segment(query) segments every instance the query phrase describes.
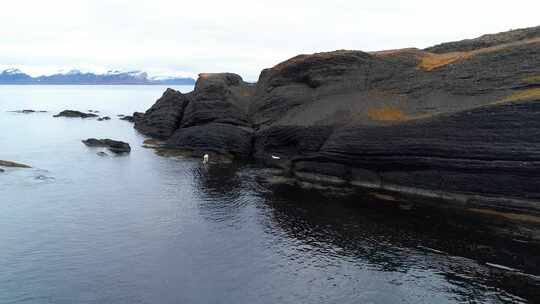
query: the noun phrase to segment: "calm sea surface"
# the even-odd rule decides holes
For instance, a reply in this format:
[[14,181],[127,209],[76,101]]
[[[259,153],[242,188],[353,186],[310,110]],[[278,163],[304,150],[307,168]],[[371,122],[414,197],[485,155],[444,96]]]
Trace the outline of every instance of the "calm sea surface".
[[[0,175],[0,303],[341,303],[513,303],[534,300],[534,296],[513,285],[485,262],[508,263],[500,257],[511,254],[492,246],[497,242],[474,234],[477,223],[454,217],[458,224],[446,223],[447,216],[408,208],[380,207],[385,204],[365,204],[360,197],[344,200],[292,189],[270,190],[256,179],[259,170],[251,165],[202,165],[199,160],[162,157],[141,146],[144,138],[133,129],[132,124],[117,119],[117,115],[147,110],[166,88],[154,86],[0,86],[0,159],[31,164],[33,169],[8,169]],[[117,139],[131,143],[132,153],[126,156],[98,156],[99,149],[86,148],[80,141],[89,137]],[[95,110],[113,119],[108,121],[56,118],[51,116],[64,109]],[[513,261],[514,266],[538,265],[538,259],[527,257]],[[50,113],[20,114],[6,111],[23,109],[46,110]],[[192,87],[177,87],[188,92]],[[528,250],[514,247],[517,253]]]

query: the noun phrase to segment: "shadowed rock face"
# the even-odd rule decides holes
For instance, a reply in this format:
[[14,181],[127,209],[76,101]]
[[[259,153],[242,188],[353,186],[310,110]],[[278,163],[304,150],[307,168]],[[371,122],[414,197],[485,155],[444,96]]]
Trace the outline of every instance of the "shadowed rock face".
[[162,139],[169,138],[178,128],[182,119],[185,106],[189,103],[189,98],[181,93],[171,89],[167,89],[163,95],[143,116],[136,119],[134,118],[135,125],[134,126],[138,131],[146,135]]
[[297,56],[262,72],[256,85],[245,84],[238,75],[230,74],[201,74],[194,91],[177,99],[186,100],[169,109],[158,101],[141,120],[160,120],[175,115],[175,123],[157,126],[170,147],[252,157],[266,164],[283,169],[283,174],[303,182],[326,183],[334,187],[357,187],[426,196],[473,206],[483,205],[507,211],[540,213],[540,137],[540,28],[536,27],[443,44],[425,50],[405,49],[369,53],[345,50]]
[[240,127],[234,125],[222,123],[213,123],[204,124],[185,128],[181,128],[176,131],[173,136],[166,141],[165,147],[185,149],[194,152],[195,155],[200,156],[208,152],[212,152],[223,155],[231,155],[240,158],[249,158],[251,154],[252,146],[251,140],[253,133],[252,129]]

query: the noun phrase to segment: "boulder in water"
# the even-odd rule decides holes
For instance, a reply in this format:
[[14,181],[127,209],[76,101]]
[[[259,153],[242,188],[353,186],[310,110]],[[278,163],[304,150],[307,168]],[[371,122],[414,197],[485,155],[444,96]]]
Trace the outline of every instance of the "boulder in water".
[[81,141],[87,146],[92,147],[104,147],[111,151],[112,152],[118,154],[125,153],[129,153],[131,150],[130,145],[127,143],[120,141],[113,140],[109,139],[99,139],[91,138],[89,139]]
[[90,113],[84,113],[79,111],[71,110],[65,110],[53,116],[54,117],[59,117],[78,118],[89,118],[98,117],[98,115]]

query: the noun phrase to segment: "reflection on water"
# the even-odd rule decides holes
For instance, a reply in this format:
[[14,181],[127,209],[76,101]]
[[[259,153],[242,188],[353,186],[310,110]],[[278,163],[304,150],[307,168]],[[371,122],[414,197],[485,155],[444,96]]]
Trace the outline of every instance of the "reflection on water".
[[[284,186],[273,187],[271,192],[256,182],[257,169],[228,166],[216,166],[211,168],[201,167],[194,176],[202,197],[210,197],[221,200],[218,205],[212,200],[199,206],[209,219],[218,221],[241,212],[246,203],[241,196],[262,199],[258,207],[265,211],[265,217],[258,219],[267,233],[274,234],[278,231],[282,232],[293,241],[292,247],[282,253],[292,260],[311,258],[312,262],[323,268],[339,265],[345,261],[362,269],[361,273],[330,279],[341,284],[361,277],[387,275],[393,277],[383,284],[376,285],[377,294],[389,287],[389,294],[377,296],[378,301],[390,303],[401,298],[419,299],[415,295],[398,293],[390,285],[398,286],[426,297],[422,288],[429,287],[434,294],[446,294],[445,301],[510,302],[518,302],[540,298],[538,277],[529,274],[540,273],[538,261],[540,249],[516,240],[502,238],[498,233],[501,225],[507,225],[491,218],[482,218],[454,210],[444,210],[418,206],[404,209],[393,203],[374,201],[371,197],[359,195],[346,198],[325,195],[321,193]],[[518,274],[487,266],[485,263],[508,265],[529,272]],[[433,280],[438,283],[432,285],[424,283]],[[226,198],[234,198],[231,202]]]
[[[19,115],[0,111],[0,128],[13,131],[0,134],[0,159],[17,160],[35,165],[33,170],[6,170],[0,177],[0,303],[402,303],[506,303],[533,302],[540,297],[538,282],[533,277],[490,267],[484,263],[501,264],[531,274],[540,274],[539,248],[501,236],[498,232],[514,228],[497,222],[449,210],[436,210],[426,207],[400,208],[395,203],[382,201],[363,195],[345,198],[285,187],[271,187],[259,182],[260,169],[246,164],[201,164],[199,160],[162,157],[147,149],[141,148],[144,138],[135,132],[130,124],[114,119],[108,122],[55,119],[43,114]],[[161,92],[159,88],[68,88],[30,88],[21,95],[12,87],[7,91],[0,88],[0,108],[19,109],[16,103],[7,104],[8,100],[23,101],[25,108],[48,109],[62,107],[75,97],[81,104],[72,108],[94,108],[112,117],[129,109],[143,111]],[[80,143],[80,139],[97,136],[110,137],[131,142],[133,153],[124,157],[101,157]]]

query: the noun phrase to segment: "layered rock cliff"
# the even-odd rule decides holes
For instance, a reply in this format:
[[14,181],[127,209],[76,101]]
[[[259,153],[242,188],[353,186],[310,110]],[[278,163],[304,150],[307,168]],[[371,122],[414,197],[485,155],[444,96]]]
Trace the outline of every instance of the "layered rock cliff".
[[413,48],[369,53],[345,50],[294,57],[262,72],[257,84],[246,83],[236,74],[201,74],[192,93],[184,94],[169,89],[143,116],[136,119],[135,127],[144,134],[166,140],[166,147],[192,151],[196,154],[213,153],[236,158],[252,158],[270,166],[281,168],[283,175],[306,183],[321,183],[336,187],[354,187],[383,190],[434,198],[475,206],[488,205],[497,209],[540,214],[540,75],[540,27],[483,36],[479,38],[444,44],[423,50]]

